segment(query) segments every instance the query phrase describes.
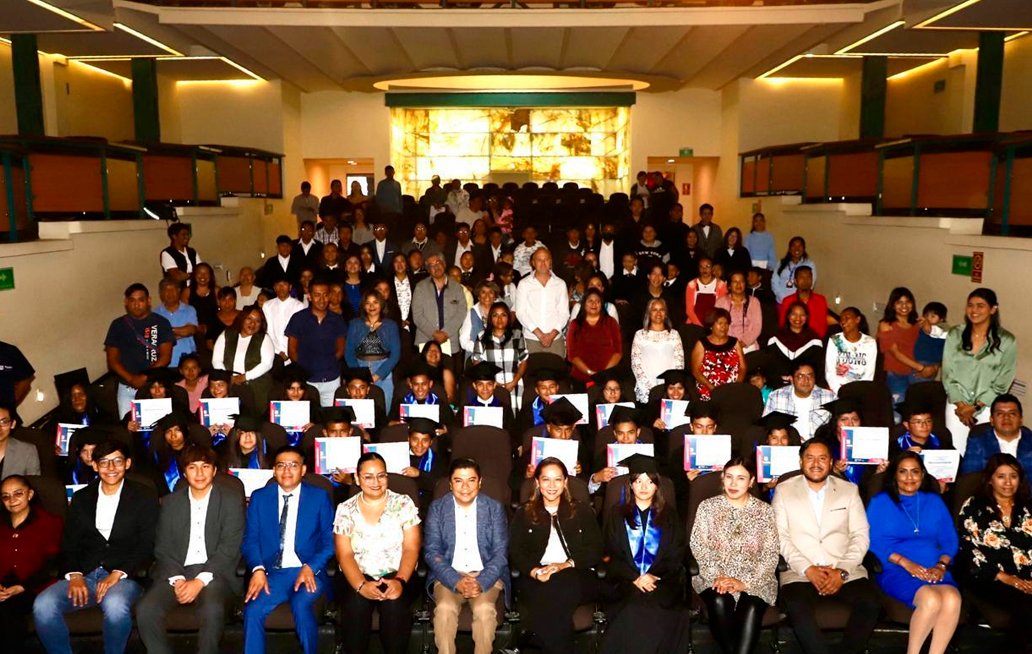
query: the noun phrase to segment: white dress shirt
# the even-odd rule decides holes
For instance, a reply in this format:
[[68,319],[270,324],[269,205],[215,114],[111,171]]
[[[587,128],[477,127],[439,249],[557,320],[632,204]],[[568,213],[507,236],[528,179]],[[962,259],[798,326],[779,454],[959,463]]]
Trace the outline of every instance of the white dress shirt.
[[105,494],[103,487],[98,488],[98,497],[95,518],[95,526],[98,532],[103,536],[105,540],[109,540],[120,500],[121,493],[124,487],[124,478],[116,492],[110,495]]
[[[208,560],[205,536],[205,530],[207,514],[211,492],[210,486],[202,499],[195,499],[191,488],[187,494],[189,500],[190,510],[189,537],[186,557],[183,566],[188,566],[204,564]],[[195,577],[206,586],[212,581],[214,575],[210,572],[201,572]],[[168,579],[170,585],[174,586],[177,580],[186,580],[183,575],[175,575]]]
[[[216,340],[212,354],[212,367],[221,370],[228,370],[234,374],[244,374],[247,381],[254,380],[271,371],[274,363],[275,351],[271,336],[265,335],[239,336],[233,362],[225,361],[225,331]],[[260,362],[250,370],[246,370],[246,357],[251,339],[256,337],[263,338],[260,353]]]
[[286,271],[289,265],[290,259],[289,255],[285,257],[281,255],[277,255],[278,261],[283,271]]
[[[569,559],[563,547],[557,531],[553,526],[550,530],[549,540],[540,562],[541,566],[553,564],[564,563]],[[550,515],[554,515],[558,509],[552,510],[546,508]]]
[[384,261],[384,256],[386,249],[387,243],[386,239],[382,241],[375,239],[372,242],[375,248],[377,254],[376,257],[385,267],[389,266],[389,262]]
[[802,441],[808,440],[815,435],[810,419],[810,415],[814,407],[814,397],[812,393],[806,398],[801,398],[793,392],[793,401],[798,419],[793,425],[799,433]]
[[542,285],[533,274],[520,281],[516,293],[515,311],[518,315],[523,326],[524,337],[528,340],[539,341],[539,337],[533,331],[539,328],[543,334],[556,329],[562,336],[569,322],[569,299],[566,283],[552,272],[546,284]]
[[[299,485],[289,493],[290,497],[287,516],[282,559],[281,568],[300,568],[303,564],[295,553],[295,540],[300,494],[301,489]],[[278,528],[278,520],[283,508],[284,496],[288,494],[281,487],[277,487],[278,499],[276,517],[277,523],[276,528]]]
[[615,260],[615,240],[611,243],[607,244],[605,240],[602,240],[599,248],[599,269],[606,275],[607,279],[612,279],[615,272],[617,263]]
[[820,490],[814,491],[809,484],[806,485],[807,493],[818,527],[820,527],[822,521],[823,507],[825,499],[827,487],[827,481]]
[[455,548],[452,561],[452,568],[460,572],[469,573],[478,572],[483,569],[483,563],[479,551],[477,535],[477,509],[476,498],[469,507],[462,507],[455,501]]
[[271,339],[275,353],[287,353],[287,339],[285,335],[285,329],[291,316],[304,309],[304,304],[295,298],[289,297],[285,300],[281,300],[277,297],[267,301],[262,308],[267,324],[267,332]]
[[1021,439],[1020,432],[1018,437],[1010,441],[1005,440],[996,436],[999,446],[1000,452],[1002,453],[1009,454],[1017,458],[1018,447]]
[[314,239],[306,243],[306,242],[302,240],[299,241],[299,244],[304,255],[307,256],[316,241]]
[[473,248],[473,242],[471,239],[465,246],[460,242],[456,242],[456,249],[452,265],[459,266],[462,255],[466,252],[472,252]]

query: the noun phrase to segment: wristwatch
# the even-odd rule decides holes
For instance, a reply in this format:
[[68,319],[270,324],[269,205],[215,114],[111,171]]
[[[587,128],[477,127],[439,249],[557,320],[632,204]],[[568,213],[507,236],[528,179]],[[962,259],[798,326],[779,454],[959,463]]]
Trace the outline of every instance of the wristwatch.
[[846,571],[842,569],[838,569],[838,571],[840,575],[843,582],[847,581],[849,577],[849,575]]

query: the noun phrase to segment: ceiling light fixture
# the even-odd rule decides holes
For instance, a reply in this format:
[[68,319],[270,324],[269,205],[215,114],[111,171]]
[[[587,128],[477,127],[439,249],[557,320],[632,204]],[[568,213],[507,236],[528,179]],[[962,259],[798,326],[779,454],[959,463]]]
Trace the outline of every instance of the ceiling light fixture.
[[883,35],[905,24],[904,20],[898,20],[846,46],[835,52],[839,55],[848,53],[849,51]]
[[93,23],[67,11],[42,0],[25,0],[28,2],[58,15],[66,19],[95,31],[104,31],[103,28]]
[[775,73],[789,66],[799,60],[805,57],[805,55],[796,55],[779,65],[769,70],[757,77],[757,79],[764,79],[768,78]]
[[182,53],[167,45],[161,42],[119,22],[112,23],[115,28],[123,31],[135,37],[168,53],[178,57],[184,57]]
[[1014,34],[1008,36],[1004,38],[1004,41],[1007,42],[1013,41],[1028,35],[1031,32],[1026,30],[1027,31],[1021,31]]
[[922,72],[926,69],[929,69],[939,64],[945,60],[945,58],[938,58],[933,60],[906,70],[887,77],[887,80],[893,80],[902,79],[915,74]]
[[116,73],[85,62],[72,60],[76,64],[90,69],[94,72],[119,79],[124,83],[131,85],[132,80]]
[[267,81],[264,78],[243,66],[225,56],[218,57],[225,63],[237,69],[250,77],[256,81]]
[[964,0],[964,1],[926,19],[915,25],[916,29],[925,28],[931,24],[960,11],[981,1],[982,0]]

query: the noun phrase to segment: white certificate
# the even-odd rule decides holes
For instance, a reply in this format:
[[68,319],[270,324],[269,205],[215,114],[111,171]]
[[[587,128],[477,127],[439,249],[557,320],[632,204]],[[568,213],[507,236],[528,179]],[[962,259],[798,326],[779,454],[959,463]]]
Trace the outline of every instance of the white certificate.
[[355,472],[362,449],[362,437],[325,437],[315,439],[315,465],[317,474],[328,475],[338,470],[349,473]]
[[299,431],[302,427],[310,422],[310,410],[309,401],[270,401],[270,422],[284,427],[289,431]]
[[491,426],[503,429],[504,407],[465,406],[463,410],[463,426],[469,426],[473,425],[482,426]]
[[687,434],[684,437],[684,470],[701,470],[706,471],[721,470],[731,457],[731,435],[705,435],[699,436]]
[[628,467],[620,466],[616,464],[635,454],[642,454],[650,457],[654,457],[654,445],[641,443],[627,444],[611,443],[607,445],[607,467],[615,467],[617,471],[617,475],[624,475],[629,473]]
[[561,398],[566,398],[581,414],[581,419],[575,424],[579,425],[588,423],[589,409],[588,397],[586,393],[578,394],[562,394],[552,395],[550,399],[550,403],[557,401]]
[[266,469],[234,468],[230,468],[228,472],[242,481],[245,492],[245,497],[250,498],[254,491],[264,487],[273,476],[273,471]]
[[353,424],[366,429],[371,429],[376,427],[375,422],[375,404],[373,399],[360,399],[338,398],[335,401],[335,405],[339,407],[347,406],[353,409],[356,419]]
[[549,457],[558,458],[566,466],[568,475],[573,476],[578,462],[579,441],[539,437],[534,437],[532,441],[531,460],[531,465],[535,466],[542,460]]
[[133,401],[132,406],[132,420],[138,424],[142,430],[149,431],[159,420],[172,412],[172,403],[171,398],[162,398],[158,399],[146,399]]
[[86,426],[82,424],[64,423],[58,423],[56,433],[55,448],[58,456],[68,456],[69,452],[70,440],[75,431]]
[[756,459],[757,465],[757,482],[764,483],[777,479],[782,475],[799,469],[799,448],[795,446],[774,446],[762,445],[757,447]]
[[661,402],[661,411],[660,418],[665,424],[667,430],[671,430],[677,427],[690,423],[691,420],[687,413],[689,402],[685,400],[677,400],[663,399]]
[[922,449],[920,453],[929,474],[938,480],[950,483],[955,482],[960,462],[960,451],[954,449],[936,450]]
[[416,404],[401,404],[399,410],[401,420],[405,421],[409,418],[416,418],[418,417],[427,418],[436,422],[440,423],[440,405],[422,404]]
[[604,403],[596,405],[596,421],[598,429],[602,429],[608,426],[610,417],[615,407],[620,406],[631,408],[633,409],[635,405],[631,402],[621,402],[617,403]]
[[404,468],[412,466],[409,456],[409,446],[407,442],[397,442],[370,444],[365,444],[364,447],[365,452],[374,452],[380,455],[385,460],[387,473],[401,473]]
[[853,464],[868,465],[876,465],[888,459],[889,439],[888,427],[844,427],[841,442],[841,458]]
[[210,427],[214,425],[232,425],[235,421],[235,416],[240,414],[240,399],[236,397],[227,397],[225,398],[201,398],[199,410],[201,424],[206,427]]

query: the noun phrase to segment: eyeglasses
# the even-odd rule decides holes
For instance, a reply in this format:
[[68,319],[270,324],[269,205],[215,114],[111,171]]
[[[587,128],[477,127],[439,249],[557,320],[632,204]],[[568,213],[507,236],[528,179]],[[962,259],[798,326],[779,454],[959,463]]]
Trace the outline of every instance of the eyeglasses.
[[375,481],[379,481],[382,482],[388,480],[388,475],[385,471],[384,473],[372,474],[365,474],[360,476],[361,480],[366,483],[371,483]]
[[930,419],[912,419],[908,421],[910,425],[924,426],[931,425],[933,421]]
[[13,491],[14,492],[8,493],[0,494],[0,499],[4,502],[8,502],[12,500],[21,500],[27,495],[27,491],[23,490]]
[[277,462],[274,466],[275,470],[280,471],[290,470],[291,471],[299,469],[303,465],[293,461],[288,462]]
[[0,426],[7,426],[11,424],[12,424],[13,420],[10,418],[0,418]]
[[124,467],[127,459],[120,457],[116,458],[110,459],[104,459],[96,461],[97,466],[101,469],[120,468]]

